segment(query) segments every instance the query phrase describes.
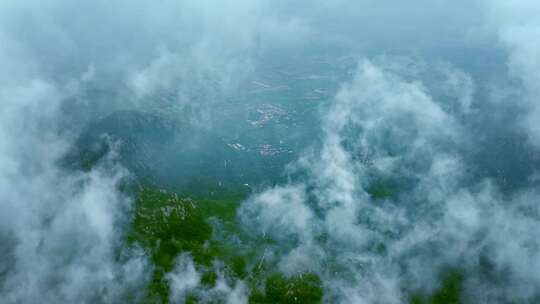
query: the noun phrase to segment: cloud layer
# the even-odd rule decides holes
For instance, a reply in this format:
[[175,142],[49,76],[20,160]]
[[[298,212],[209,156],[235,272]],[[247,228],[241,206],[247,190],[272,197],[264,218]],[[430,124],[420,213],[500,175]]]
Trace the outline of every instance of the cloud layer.
[[[286,274],[310,269],[321,274],[330,301],[349,303],[406,303],[406,290],[432,290],[439,270],[456,265],[467,265],[467,296],[484,303],[535,298],[540,282],[539,256],[538,181],[535,167],[540,143],[539,104],[540,6],[531,1],[417,1],[411,4],[374,1],[194,1],[95,1],[87,4],[68,1],[4,1],[0,5],[0,236],[0,296],[8,303],[113,302],[137,297],[149,274],[146,256],[121,247],[132,199],[117,189],[130,174],[116,163],[114,154],[90,172],[74,172],[59,164],[86,122],[120,108],[195,107],[194,120],[206,124],[210,108],[240,91],[266,57],[299,55],[312,49],[337,49],[358,59],[358,65],[328,104],[321,105],[320,136],[293,165],[297,177],[289,183],[258,192],[245,202],[239,215],[245,225],[277,241],[281,246],[273,258]],[[197,288],[199,278],[188,257],[183,256],[171,278],[172,294],[180,298],[188,288]],[[223,285],[214,292],[226,295],[230,303],[245,302],[246,287]],[[381,199],[374,198],[369,189],[378,183],[395,193]],[[489,279],[482,276],[482,261],[489,261]],[[499,162],[519,169],[501,172]]]
[[[470,301],[485,303],[532,299],[539,283],[533,264],[539,259],[538,244],[534,236],[540,225],[537,217],[539,196],[535,188],[515,189],[511,195],[502,195],[490,177],[478,178],[467,155],[477,136],[482,136],[483,130],[468,130],[469,122],[482,114],[470,105],[474,95],[474,84],[468,75],[448,65],[420,64],[419,73],[410,73],[408,61],[386,57],[361,61],[352,80],[342,86],[329,107],[324,109],[321,143],[297,162],[296,170],[304,173],[304,178],[289,185],[275,187],[254,195],[246,202],[240,214],[247,226],[259,228],[260,233],[282,242],[281,248],[290,248],[275,258],[284,272],[313,271],[320,273],[332,298],[345,303],[404,303],[412,292],[434,290],[439,273],[451,267],[459,267],[467,271],[466,294]],[[380,184],[397,193],[380,200],[369,194],[371,186]],[[421,74],[442,76],[424,83]],[[489,263],[490,278],[485,277],[482,261]]]

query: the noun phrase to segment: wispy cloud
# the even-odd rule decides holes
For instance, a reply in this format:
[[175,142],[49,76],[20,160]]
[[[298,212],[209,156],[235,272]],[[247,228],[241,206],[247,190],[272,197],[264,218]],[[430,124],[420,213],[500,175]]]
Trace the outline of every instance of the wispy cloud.
[[[152,108],[165,96],[169,106],[199,108],[195,119],[203,121],[211,108],[241,90],[242,84],[256,72],[259,60],[275,52],[282,56],[333,46],[362,59],[328,104],[321,106],[320,139],[292,165],[301,178],[256,193],[245,202],[240,212],[241,221],[255,233],[275,239],[282,247],[272,257],[286,274],[310,269],[320,274],[329,293],[344,302],[367,303],[403,303],[407,295],[402,290],[432,289],[439,270],[452,265],[465,265],[467,270],[467,294],[476,302],[490,303],[506,299],[528,299],[535,296],[540,283],[538,231],[538,180],[533,160],[537,158],[540,133],[538,100],[540,75],[539,6],[532,1],[418,1],[413,4],[369,1],[176,1],[96,1],[89,3],[66,1],[5,1],[0,4],[0,233],[0,294],[7,303],[114,302],[139,294],[148,276],[148,260],[139,252],[122,248],[122,237],[132,199],[117,188],[129,174],[111,157],[89,172],[72,172],[59,164],[87,121],[117,109]],[[175,297],[199,286],[198,270],[184,255],[170,277]],[[246,286],[224,281],[215,292],[232,303],[245,302]],[[378,183],[394,194],[375,199],[368,188]],[[480,272],[486,260],[496,279],[486,280]],[[512,164],[502,171],[500,163]]]

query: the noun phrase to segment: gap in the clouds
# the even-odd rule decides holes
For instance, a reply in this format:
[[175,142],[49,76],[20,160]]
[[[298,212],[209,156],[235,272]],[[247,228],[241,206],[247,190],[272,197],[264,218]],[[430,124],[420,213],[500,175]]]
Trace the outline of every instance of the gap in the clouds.
[[[153,263],[153,272],[145,292],[145,303],[169,303],[172,285],[168,276],[174,269],[177,258],[184,253],[188,253],[192,258],[201,277],[198,285],[185,295],[186,303],[207,302],[209,294],[216,299],[225,295],[215,290],[219,280],[226,280],[231,286],[237,281],[244,281],[248,287],[249,303],[318,303],[322,301],[324,289],[320,277],[314,272],[302,272],[291,275],[279,272],[276,258],[283,243],[254,234],[238,220],[237,213],[241,204],[250,194],[251,190],[244,188],[242,192],[234,188],[225,189],[223,194],[215,194],[209,197],[197,195],[198,191],[185,190],[179,194],[136,183],[123,188],[130,193],[136,193],[137,198],[133,210],[131,228],[128,229],[127,242],[131,246],[142,247],[147,253]],[[453,300],[461,297],[462,273],[452,270],[441,275],[441,288],[430,293],[417,294],[410,290],[411,303],[460,303]],[[390,199],[398,194],[397,186],[392,182],[376,180],[367,190],[375,201]],[[379,246],[373,251],[384,255],[385,248]],[[191,193],[195,199],[181,197]],[[318,242],[326,242],[323,234]]]
[[[272,240],[256,239],[244,230],[236,219],[236,211],[244,196],[202,198],[195,200],[180,197],[176,194],[162,190],[143,188],[139,193],[135,205],[132,227],[127,237],[129,245],[142,247],[148,254],[153,262],[153,274],[146,291],[145,303],[169,303],[171,286],[168,274],[174,271],[176,261],[182,253],[188,253],[193,260],[196,269],[200,274],[199,284],[185,295],[188,303],[203,299],[216,288],[219,280],[226,280],[231,286],[237,281],[244,281],[249,289],[250,303],[316,303],[322,299],[321,282],[317,275],[308,273],[299,274],[289,278],[275,271],[275,266],[264,259],[266,247],[272,244]],[[215,297],[220,298],[219,292],[215,292]]]
[[333,0],[104,1],[5,0],[0,3],[0,259],[0,302],[12,303],[284,303],[432,304],[483,303],[519,304],[540,303],[540,127],[539,5],[530,0],[417,1]]
[[[444,138],[433,140],[433,145],[411,157],[406,155],[414,138],[421,130],[409,129],[417,112],[395,118],[400,109],[383,113],[393,125],[380,124],[386,128],[366,140],[372,145],[363,150],[356,141],[365,130],[356,126],[345,126],[340,132],[339,146],[350,158],[349,169],[362,167],[362,173],[353,171],[354,175],[362,177],[352,198],[363,204],[363,212],[351,211],[354,225],[377,236],[357,247],[347,256],[341,255],[349,240],[332,239],[331,232],[320,227],[298,226],[313,231],[307,243],[302,233],[287,231],[299,223],[281,223],[282,218],[269,216],[275,222],[281,236],[239,220],[239,210],[252,197],[267,190],[285,188],[297,184],[305,184],[305,198],[301,199],[317,220],[324,222],[332,208],[318,205],[321,201],[320,192],[328,185],[310,180],[318,178],[308,169],[324,162],[316,158],[302,168],[302,162],[323,150],[325,144],[321,129],[322,120],[337,91],[355,75],[356,58],[348,56],[329,59],[324,56],[310,58],[312,66],[295,65],[295,58],[259,66],[258,77],[246,83],[241,94],[227,97],[226,102],[211,104],[209,117],[198,116],[202,111],[190,106],[180,108],[165,106],[115,110],[90,120],[65,162],[70,167],[88,172],[108,154],[113,154],[136,177],[127,191],[137,196],[128,241],[131,246],[143,248],[152,262],[154,269],[146,291],[146,302],[168,303],[171,298],[179,297],[189,302],[210,302],[212,298],[223,299],[238,286],[243,285],[251,303],[309,303],[343,301],[343,294],[380,273],[370,273],[369,263],[361,259],[372,259],[399,269],[408,267],[406,257],[390,256],[390,246],[425,219],[435,230],[444,218],[443,204],[433,205],[422,195],[437,184],[414,190],[430,172],[432,148],[465,155],[466,169],[475,171],[472,179],[459,182],[474,193],[479,180],[487,177],[504,186],[504,178],[513,177],[509,192],[529,185],[527,178],[532,170],[524,160],[538,160],[530,153],[523,137],[515,136],[514,127],[495,126],[501,114],[513,124],[512,113],[492,113],[479,123],[474,120],[474,111],[487,111],[471,101],[472,114],[462,111],[468,94],[476,96],[467,75],[449,65],[436,61],[433,69],[423,60],[385,55],[372,60],[386,73],[398,76],[389,80],[403,83],[405,89],[414,88],[415,98],[432,97],[443,111],[471,130],[476,143],[455,147]],[[426,257],[426,278],[406,278],[399,282],[400,299],[416,304],[464,303],[464,293],[475,294],[468,287],[470,278],[477,279],[483,268],[453,260],[448,264],[443,255],[453,240],[430,240],[407,254]],[[313,251],[318,264],[306,265],[304,253],[293,252],[298,246],[307,245],[325,252]],[[496,160],[506,155],[525,155],[529,158],[511,160],[507,173],[496,171],[507,163]],[[283,257],[299,259],[302,269],[288,271]],[[380,170],[381,156],[398,164],[393,171]],[[155,97],[166,103],[175,97],[167,92]],[[175,286],[175,279],[192,282],[191,286]],[[467,246],[475,250],[483,244],[473,239]],[[449,74],[457,77],[457,83],[446,83]],[[303,209],[289,209],[301,218]],[[410,217],[411,222],[401,223],[399,216]],[[501,134],[510,140],[497,145]],[[457,86],[457,91],[445,91],[446,87]],[[487,130],[482,122],[490,123],[494,128]],[[486,264],[492,263],[492,257],[485,256]],[[370,115],[360,118],[369,121]],[[495,149],[484,149],[484,144]]]

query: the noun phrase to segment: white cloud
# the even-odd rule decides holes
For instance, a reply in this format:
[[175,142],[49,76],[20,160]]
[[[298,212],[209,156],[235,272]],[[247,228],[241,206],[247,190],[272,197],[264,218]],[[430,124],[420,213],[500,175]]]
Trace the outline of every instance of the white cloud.
[[540,64],[537,59],[540,54],[540,44],[537,38],[540,33],[540,6],[534,2],[517,0],[519,1],[494,1],[489,4],[489,15],[490,25],[497,34],[500,42],[507,52],[508,58],[508,66],[512,75],[521,81],[526,92],[526,96],[522,96],[524,100],[519,100],[516,102],[524,102],[527,113],[522,123],[523,127],[527,130],[533,143],[538,146],[540,142],[540,128],[537,123],[540,118],[540,101],[537,99],[540,92],[539,80],[540,82]]
[[[307,178],[263,191],[247,200],[241,212],[245,224],[257,232],[288,243],[278,266],[285,272],[313,268],[323,276],[324,284],[348,301],[370,303],[383,293],[387,303],[406,301],[400,285],[432,289],[437,269],[450,262],[473,266],[482,254],[489,256],[498,271],[510,273],[504,289],[484,285],[487,294],[478,302],[494,301],[492,297],[527,298],[539,287],[537,193],[531,187],[509,194],[500,192],[495,182],[478,180],[467,154],[469,147],[488,150],[492,148],[474,146],[489,130],[479,122],[487,121],[501,129],[520,124],[535,145],[540,144],[540,108],[538,101],[540,77],[539,5],[532,1],[420,1],[414,4],[365,1],[227,1],[207,2],[126,0],[93,2],[4,0],[0,6],[0,187],[0,235],[7,245],[0,252],[8,261],[0,264],[0,291],[5,302],[115,302],[138,288],[145,280],[146,260],[140,253],[120,251],[121,237],[131,199],[118,191],[117,186],[127,174],[112,161],[88,173],[72,172],[58,165],[82,126],[65,107],[69,104],[86,115],[90,108],[99,115],[118,107],[152,106],[163,92],[177,105],[200,103],[202,111],[236,90],[254,72],[259,56],[275,50],[293,54],[314,45],[332,45],[353,53],[414,53],[420,61],[381,56],[360,63],[351,80],[344,83],[329,107],[324,108],[321,130],[322,143],[297,162],[297,170],[307,172]],[[478,84],[466,69],[503,49],[507,53],[510,75],[499,76],[505,81],[519,79],[520,85],[507,84],[516,97],[511,106],[477,97],[492,70],[473,72],[483,77]],[[199,278],[192,262],[182,260],[170,279],[176,296],[198,286]],[[375,202],[364,189],[372,180],[396,182],[401,196]],[[221,281],[217,293],[226,294],[230,303],[245,302],[246,285]],[[323,270],[327,258],[350,269],[345,279]],[[518,115],[503,125],[490,115],[515,108]],[[104,103],[85,92],[94,90],[105,93]],[[455,66],[444,61],[460,56],[467,57]],[[373,248],[382,248],[383,254],[375,254]]]
[[181,254],[176,260],[176,265],[172,272],[167,274],[167,280],[169,283],[170,292],[171,294],[170,301],[176,303],[181,303],[184,301],[187,294],[199,286],[201,278],[201,274],[196,270],[194,263],[190,256],[186,254]]
[[[538,282],[530,275],[536,272],[529,266],[538,256],[535,250],[538,243],[529,238],[540,224],[537,219],[518,212],[513,201],[499,194],[496,185],[488,181],[477,180],[472,183],[462,147],[475,138],[461,122],[469,115],[475,115],[471,110],[474,86],[469,76],[456,69],[443,65],[444,76],[425,85],[418,78],[420,74],[411,74],[400,66],[401,60],[392,63],[389,56],[370,61],[361,61],[353,80],[343,85],[330,106],[324,110],[322,127],[323,139],[318,151],[303,158],[298,162],[298,170],[307,173],[303,194],[294,200],[294,209],[323,210],[324,214],[311,218],[316,229],[296,229],[306,212],[292,212],[281,220],[283,213],[274,213],[277,218],[268,218],[276,204],[265,203],[268,197],[276,198],[277,203],[289,191],[291,186],[275,187],[247,199],[243,210],[250,210],[251,226],[270,227],[280,235],[282,231],[299,235],[300,244],[281,257],[281,268],[316,271],[322,275],[327,292],[344,302],[375,303],[383,293],[388,303],[401,303],[407,300],[402,288],[434,290],[439,271],[451,265],[467,267],[468,283],[478,278],[477,261],[484,254],[488,254],[499,271],[508,270],[506,287],[494,292],[492,286],[482,285],[487,294],[477,300],[484,304],[500,298],[514,299],[531,297]],[[365,185],[375,177],[397,181],[399,196],[376,202],[366,194]],[[520,208],[533,208],[537,196],[532,194],[519,200]],[[340,265],[350,271],[337,275],[327,272],[327,264]],[[317,243],[312,242],[319,235],[324,235],[327,240]],[[296,222],[290,214],[300,214]],[[427,65],[420,69],[440,68]],[[310,259],[311,268],[305,266]],[[345,282],[343,277],[353,277]]]

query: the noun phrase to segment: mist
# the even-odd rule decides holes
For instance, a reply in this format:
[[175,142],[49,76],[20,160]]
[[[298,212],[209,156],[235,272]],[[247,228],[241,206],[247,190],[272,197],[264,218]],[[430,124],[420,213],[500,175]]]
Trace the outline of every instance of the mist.
[[[244,232],[253,238],[272,241],[268,247],[254,255],[274,264],[285,275],[312,272],[321,277],[325,303],[410,303],[410,293],[430,293],[440,288],[440,274],[458,267],[464,274],[464,303],[533,303],[539,299],[540,268],[538,167],[540,163],[540,41],[540,6],[530,1],[416,1],[404,3],[385,1],[176,1],[97,1],[82,3],[64,0],[25,1],[5,0],[0,5],[0,303],[121,303],[142,301],[154,266],[145,249],[126,245],[136,194],[124,189],[150,185],[189,196],[205,197],[227,192],[247,193],[235,215]],[[203,287],[201,269],[188,253],[183,253],[167,277],[172,303],[183,303],[190,291],[198,291],[203,304],[217,298],[230,303],[249,303],[249,285],[243,280],[230,280],[219,264],[213,266],[218,276],[214,288]]]

